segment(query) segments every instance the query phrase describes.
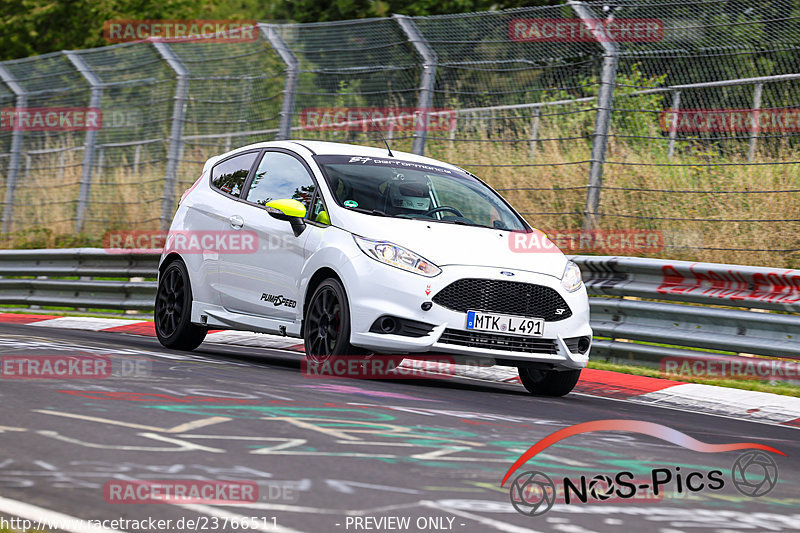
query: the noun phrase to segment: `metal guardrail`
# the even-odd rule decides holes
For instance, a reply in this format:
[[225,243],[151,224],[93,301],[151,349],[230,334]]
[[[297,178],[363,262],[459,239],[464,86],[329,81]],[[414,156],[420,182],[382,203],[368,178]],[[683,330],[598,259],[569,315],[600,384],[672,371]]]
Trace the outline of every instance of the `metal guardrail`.
[[[702,351],[713,350],[743,354],[800,359],[800,271],[710,263],[699,263],[626,257],[577,256],[572,258],[580,265],[589,294],[595,339],[592,350],[592,356],[652,363],[667,357],[690,359],[711,357],[718,358],[721,354]],[[676,348],[641,343],[669,344]]]
[[[579,264],[589,293],[594,333],[593,357],[652,363],[667,357],[692,358],[718,358],[721,354],[703,351],[710,350],[800,359],[800,271],[733,265],[608,256],[572,256],[573,260]],[[0,304],[54,306],[124,310],[152,310],[157,283],[143,278],[156,278],[159,253],[116,253],[101,249],[80,248],[53,250],[0,250]]]
[[[157,285],[155,281],[146,281],[142,278],[155,278],[157,274],[157,264],[160,253],[144,254],[116,253],[94,248],[78,248],[74,249],[30,250],[0,250],[0,305],[55,306],[119,310],[152,310]],[[97,279],[93,278],[123,278],[119,279]],[[76,277],[80,279],[63,279]]]

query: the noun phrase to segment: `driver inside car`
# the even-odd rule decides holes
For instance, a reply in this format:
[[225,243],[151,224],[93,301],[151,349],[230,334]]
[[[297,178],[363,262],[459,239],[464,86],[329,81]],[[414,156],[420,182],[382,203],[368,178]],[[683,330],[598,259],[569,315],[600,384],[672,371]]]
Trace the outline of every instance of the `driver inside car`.
[[385,196],[385,201],[386,205],[384,210],[387,214],[398,215],[396,214],[419,215],[423,215],[432,208],[429,183],[425,180],[410,180],[400,174],[385,184],[389,192]]

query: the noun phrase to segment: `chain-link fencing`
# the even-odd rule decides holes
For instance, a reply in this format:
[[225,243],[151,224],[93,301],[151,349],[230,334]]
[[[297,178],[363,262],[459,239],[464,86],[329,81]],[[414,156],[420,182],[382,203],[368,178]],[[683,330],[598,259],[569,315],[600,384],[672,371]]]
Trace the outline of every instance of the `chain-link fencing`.
[[[648,248],[647,255],[712,261],[797,266],[800,261],[800,145],[800,5],[790,0],[750,1],[715,0],[679,2],[618,0],[567,3],[557,6],[427,17],[394,17],[311,24],[259,24],[252,41],[129,42],[97,49],[52,54],[0,63],[0,105],[7,118],[14,110],[99,110],[103,124],[95,128],[36,127],[7,120],[0,129],[0,186],[4,193],[2,224],[5,247],[96,244],[105,232],[118,229],[158,229],[168,224],[180,194],[196,179],[206,158],[245,144],[277,138],[318,139],[377,145],[384,134],[393,147],[446,160],[472,171],[498,189],[535,226],[549,232],[583,229],[654,231],[664,237],[657,249]],[[417,112],[410,122],[397,116]],[[586,254],[592,247],[570,250]]]

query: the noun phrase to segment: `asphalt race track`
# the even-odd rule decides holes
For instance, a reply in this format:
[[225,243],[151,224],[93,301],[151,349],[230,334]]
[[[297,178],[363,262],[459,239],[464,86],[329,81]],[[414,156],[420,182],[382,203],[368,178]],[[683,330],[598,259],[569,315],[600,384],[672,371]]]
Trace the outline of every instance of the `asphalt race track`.
[[[193,353],[167,351],[153,338],[2,324],[0,328],[0,353],[3,357],[90,356],[113,362],[114,375],[100,379],[0,379],[0,516],[35,519],[62,515],[82,520],[172,520],[161,527],[106,525],[106,531],[243,531],[239,519],[247,517],[248,530],[287,532],[403,531],[511,532],[534,531],[584,532],[797,531],[800,527],[800,449],[798,429],[655,407],[575,393],[558,399],[530,397],[517,385],[485,382],[456,377],[392,380],[313,379],[302,375],[299,354],[271,349],[205,344]],[[533,470],[547,474],[559,487],[566,476],[576,484],[600,474],[632,473],[637,485],[651,483],[654,469],[672,476],[656,497],[646,488],[632,498],[589,496],[586,503],[557,499],[552,509],[536,517],[517,513],[501,480],[517,458],[538,440],[570,425],[604,419],[625,419],[661,424],[708,444],[757,443],[775,448],[787,455],[768,454],[777,463],[778,481],[770,493],[758,497],[741,494],[732,481],[732,464],[748,450],[703,453],[654,436],[633,432],[605,431],[577,434],[547,448],[510,477]],[[237,480],[257,484],[257,502],[116,503],[108,488],[145,480]],[[708,473],[719,470],[725,485],[711,490]],[[705,480],[703,488],[691,493],[685,481],[695,471],[694,481]],[[64,528],[70,531],[102,531],[77,522]],[[678,473],[684,481],[678,494]],[[756,463],[748,474],[758,475]]]

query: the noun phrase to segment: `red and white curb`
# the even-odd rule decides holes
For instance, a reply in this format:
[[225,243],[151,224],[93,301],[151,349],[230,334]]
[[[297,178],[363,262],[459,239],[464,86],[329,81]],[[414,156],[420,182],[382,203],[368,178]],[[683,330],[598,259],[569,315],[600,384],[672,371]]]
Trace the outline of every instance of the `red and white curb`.
[[[575,389],[577,393],[654,405],[663,407],[796,427],[800,428],[800,398],[761,392],[690,383],[585,368]],[[13,323],[34,326],[112,332],[155,337],[153,321],[84,317],[63,317],[29,314],[0,313],[0,323]],[[303,346],[297,339],[257,333],[234,331],[210,331],[204,342],[269,348],[303,352]],[[507,367],[480,367],[455,365],[455,372],[458,376],[487,381],[519,384],[517,370]],[[431,371],[432,365],[408,358],[402,365]],[[443,373],[453,373],[449,364]]]

